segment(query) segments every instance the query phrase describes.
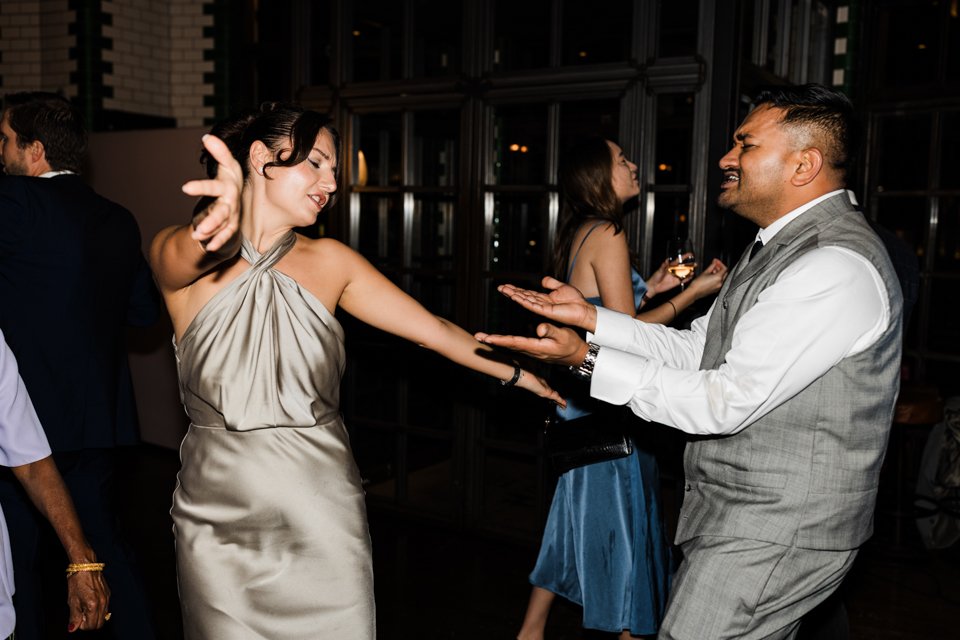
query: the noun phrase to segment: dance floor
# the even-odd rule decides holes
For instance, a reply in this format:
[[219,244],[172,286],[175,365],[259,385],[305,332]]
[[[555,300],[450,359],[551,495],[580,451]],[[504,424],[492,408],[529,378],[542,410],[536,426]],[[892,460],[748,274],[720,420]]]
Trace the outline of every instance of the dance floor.
[[[381,640],[506,639],[515,637],[530,592],[526,577],[535,559],[536,547],[466,534],[446,527],[409,520],[399,516],[373,511],[371,517],[378,610],[378,636]],[[844,598],[849,615],[851,636],[855,640],[935,640],[956,638],[960,616],[960,548],[936,554],[925,552],[909,529],[897,548],[884,540],[885,523],[878,522],[878,536],[861,553],[845,587]],[[175,640],[181,636],[174,567],[171,525],[168,511],[178,465],[177,452],[145,445],[134,449],[123,464],[119,486],[122,493],[123,517],[130,544],[139,556],[161,639]],[[581,631],[579,608],[558,600],[549,623],[547,640],[596,640],[612,636]]]

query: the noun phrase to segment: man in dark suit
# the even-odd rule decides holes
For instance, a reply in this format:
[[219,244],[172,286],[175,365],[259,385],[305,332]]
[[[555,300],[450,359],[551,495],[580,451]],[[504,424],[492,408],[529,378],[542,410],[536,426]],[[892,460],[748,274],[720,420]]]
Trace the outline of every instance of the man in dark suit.
[[[105,574],[113,590],[111,631],[117,638],[154,638],[141,583],[118,538],[111,495],[115,448],[138,442],[138,426],[124,339],[126,325],[145,326],[156,321],[160,302],[142,253],[138,225],[129,211],[95,193],[78,175],[86,146],[86,133],[78,113],[59,95],[43,93],[23,93],[6,96],[0,128],[0,149],[5,175],[0,180],[0,327],[19,363],[22,376],[97,558],[106,563]],[[49,557],[42,520],[12,478],[0,476],[0,501],[9,526],[17,588],[14,601],[18,618],[17,639],[41,638],[43,625],[60,620],[58,612],[44,611],[39,576],[38,558]]]

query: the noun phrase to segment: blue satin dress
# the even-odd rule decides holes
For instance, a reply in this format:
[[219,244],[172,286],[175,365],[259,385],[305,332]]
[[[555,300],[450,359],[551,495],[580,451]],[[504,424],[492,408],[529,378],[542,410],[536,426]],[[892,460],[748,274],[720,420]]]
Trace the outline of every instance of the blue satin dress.
[[[625,629],[636,635],[656,634],[665,610],[670,582],[670,549],[663,530],[658,497],[659,483],[657,463],[651,454],[634,447],[634,453],[626,457],[573,469],[560,476],[548,517],[536,566],[530,576],[531,583],[583,606],[583,627],[617,633]],[[568,398],[567,410],[558,409],[559,417],[568,420],[590,413],[590,407],[595,401],[586,396]],[[647,286],[633,269],[631,275],[636,307],[640,303]],[[599,305],[599,297],[590,301]]]

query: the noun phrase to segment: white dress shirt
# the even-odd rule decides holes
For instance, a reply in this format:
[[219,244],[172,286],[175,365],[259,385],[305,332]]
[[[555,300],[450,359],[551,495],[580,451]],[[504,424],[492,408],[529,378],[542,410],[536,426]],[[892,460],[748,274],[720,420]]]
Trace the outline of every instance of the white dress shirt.
[[[698,435],[733,434],[743,429],[805,388],[842,359],[863,351],[878,339],[890,322],[889,299],[878,271],[861,255],[841,247],[823,247],[809,251],[791,264],[761,293],[756,304],[739,319],[724,363],[718,369],[699,371],[709,319],[716,305],[684,331],[638,321],[629,316],[598,307],[596,331],[591,342],[601,345],[591,381],[591,396],[613,404],[627,404],[638,416]],[[789,222],[821,201],[843,192],[833,191],[785,215],[757,235],[766,244]]]
[[[48,443],[23,382],[19,375],[15,357],[3,339],[3,335],[0,331],[0,465],[12,467],[31,463],[51,455]],[[0,509],[0,637],[5,638],[14,632],[15,616],[12,601],[14,582],[11,553],[6,525]]]

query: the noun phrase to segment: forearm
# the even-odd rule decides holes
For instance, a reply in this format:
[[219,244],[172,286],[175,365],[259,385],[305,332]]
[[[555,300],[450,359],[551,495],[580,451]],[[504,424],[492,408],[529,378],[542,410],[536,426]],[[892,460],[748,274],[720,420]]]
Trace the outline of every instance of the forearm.
[[453,362],[502,381],[507,381],[513,378],[515,368],[508,358],[501,355],[492,348],[480,342],[457,325],[443,318],[434,316],[436,325],[418,344],[447,358]]
[[202,242],[193,237],[193,228],[190,224],[162,230],[156,237],[151,248],[151,267],[160,287],[166,292],[182,289],[222,263],[234,257],[239,252],[241,237],[239,232],[235,233],[227,243],[217,251],[207,251]]
[[96,561],[96,557],[84,535],[72,500],[52,458],[48,456],[35,462],[11,468],[14,475],[23,486],[31,500],[44,517],[51,523],[66,552],[69,562],[74,563],[87,563]]

